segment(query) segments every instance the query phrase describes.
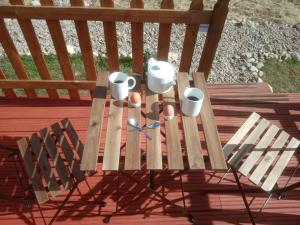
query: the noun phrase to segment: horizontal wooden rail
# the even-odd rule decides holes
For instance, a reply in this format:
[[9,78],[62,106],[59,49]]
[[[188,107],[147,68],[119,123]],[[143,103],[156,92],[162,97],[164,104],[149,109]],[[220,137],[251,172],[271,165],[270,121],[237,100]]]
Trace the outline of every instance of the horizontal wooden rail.
[[42,88],[49,89],[74,89],[76,90],[81,89],[85,89],[94,90],[95,88],[96,81],[88,81],[68,80],[0,80],[0,87],[3,88],[29,88],[38,89]]
[[130,22],[141,22],[164,23],[174,23],[197,24],[209,24],[212,15],[212,11],[204,11],[194,10],[182,11],[166,9],[154,10],[132,8],[128,9],[114,8],[103,7],[99,8],[75,7],[66,7],[44,6],[39,7],[29,6],[9,6],[0,6],[0,18],[36,19],[59,20],[79,20],[83,21],[87,20],[106,21],[111,22],[115,21]]

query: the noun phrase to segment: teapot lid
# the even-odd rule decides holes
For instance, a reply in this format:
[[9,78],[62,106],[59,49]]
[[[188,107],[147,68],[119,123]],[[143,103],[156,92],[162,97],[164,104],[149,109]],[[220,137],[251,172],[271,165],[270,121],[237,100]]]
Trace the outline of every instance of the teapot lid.
[[152,60],[148,65],[148,72],[151,73],[152,76],[159,77],[169,78],[171,79],[174,77],[175,73],[173,66],[169,63],[165,61],[160,61]]

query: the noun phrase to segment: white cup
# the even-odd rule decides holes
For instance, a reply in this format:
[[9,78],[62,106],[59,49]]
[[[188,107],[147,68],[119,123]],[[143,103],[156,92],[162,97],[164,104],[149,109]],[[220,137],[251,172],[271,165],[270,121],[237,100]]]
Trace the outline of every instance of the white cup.
[[[111,95],[114,99],[118,100],[122,100],[128,97],[128,90],[130,90],[134,88],[136,84],[136,82],[135,78],[131,76],[126,76],[128,75],[122,72],[114,72],[109,75],[109,81],[111,93]],[[132,80],[133,84],[129,86],[129,80]]]
[[204,97],[204,93],[200,90],[202,89],[194,88],[186,88],[183,93],[181,108],[181,110],[185,115],[190,116],[197,116],[200,112],[202,105]]

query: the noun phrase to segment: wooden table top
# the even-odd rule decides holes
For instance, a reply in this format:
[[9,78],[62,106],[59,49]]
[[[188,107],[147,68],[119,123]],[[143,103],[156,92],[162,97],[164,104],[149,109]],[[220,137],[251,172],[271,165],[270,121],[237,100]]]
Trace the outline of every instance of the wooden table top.
[[[141,87],[140,76],[136,75],[137,84],[134,89],[130,91],[129,96],[134,92],[138,92],[142,93],[142,106],[135,108],[128,106],[127,113],[127,118],[134,118],[140,123],[144,114],[146,118],[146,125],[150,124],[154,121],[162,121],[163,115],[160,108],[167,104],[171,104],[177,112],[172,120],[163,122],[160,126],[154,129],[146,129],[147,133],[152,137],[152,140],[146,139],[146,160],[145,162],[147,170],[161,170],[165,168],[163,165],[162,142],[162,134],[166,140],[167,163],[166,168],[170,170],[182,170],[186,169],[195,170],[201,170],[206,169],[205,166],[201,142],[205,141],[207,147],[209,160],[211,169],[223,170],[227,169],[227,166],[215,122],[210,100],[208,96],[206,82],[202,73],[193,73],[194,85],[202,90],[205,96],[200,114],[201,122],[205,136],[205,140],[200,140],[199,130],[199,119],[196,117],[189,117],[182,114],[177,106],[176,91],[180,100],[184,89],[190,86],[189,78],[187,73],[177,73],[177,85],[173,87],[169,92],[161,95],[154,93],[147,89],[143,91]],[[122,169],[127,170],[141,170],[142,157],[141,150],[141,133],[137,131],[132,131],[132,127],[127,124],[125,157],[120,157],[121,148],[122,128],[124,125],[123,108],[127,107],[126,100],[117,100],[110,98],[108,119],[106,133],[102,166],[102,171],[118,171],[120,169],[120,164],[124,165]],[[81,162],[81,170],[86,171],[96,171],[100,144],[100,139],[102,134],[108,81],[107,80],[109,73],[105,71],[97,81],[89,121],[86,141]],[[183,137],[180,137],[180,132],[179,121],[182,121],[183,133]]]

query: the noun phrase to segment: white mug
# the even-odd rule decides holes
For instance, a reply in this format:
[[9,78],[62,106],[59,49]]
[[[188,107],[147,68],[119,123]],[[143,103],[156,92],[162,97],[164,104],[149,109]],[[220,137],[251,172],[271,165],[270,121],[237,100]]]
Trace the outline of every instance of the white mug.
[[[111,95],[114,99],[118,100],[122,100],[128,97],[128,90],[130,90],[134,88],[136,84],[136,82],[135,78],[131,76],[126,76],[128,75],[122,72],[114,72],[109,75],[109,81],[111,93]],[[129,86],[129,80],[132,80],[133,84]]]
[[181,110],[185,115],[190,116],[197,116],[200,112],[202,105],[204,97],[204,93],[200,90],[202,89],[194,88],[186,88],[183,93],[181,108]]

